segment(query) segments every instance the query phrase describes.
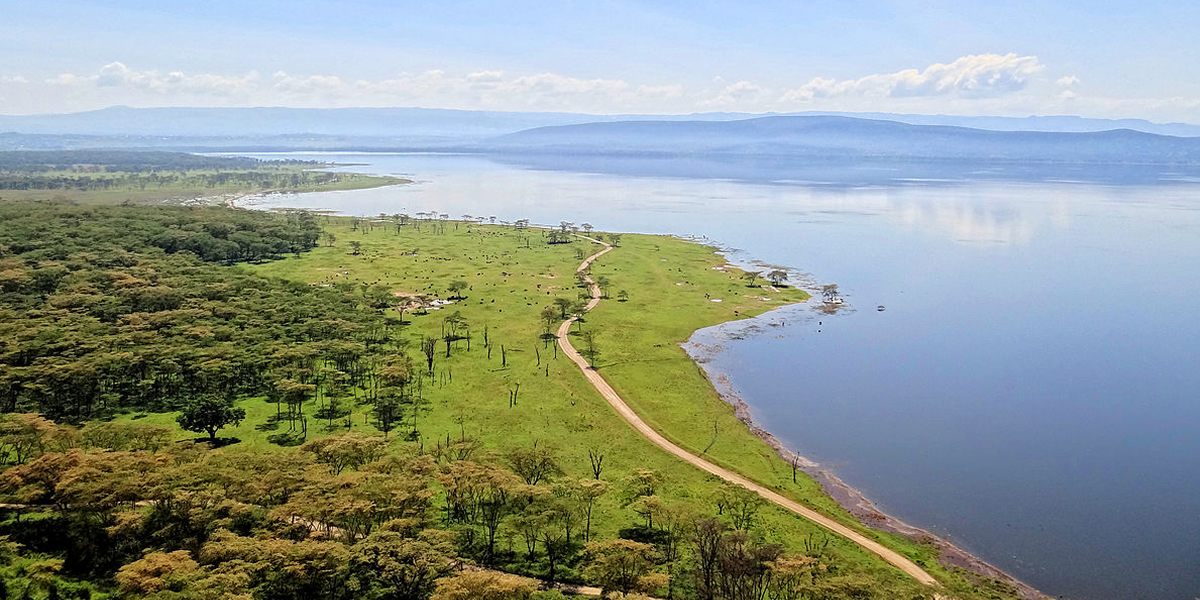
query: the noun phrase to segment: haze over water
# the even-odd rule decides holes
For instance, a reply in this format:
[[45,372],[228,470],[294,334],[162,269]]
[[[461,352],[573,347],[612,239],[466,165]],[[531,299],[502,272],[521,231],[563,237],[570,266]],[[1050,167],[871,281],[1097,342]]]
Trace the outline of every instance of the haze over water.
[[739,250],[733,257],[786,265],[840,285],[852,309],[830,318],[801,305],[766,317],[786,324],[743,339],[726,339],[716,363],[752,407],[756,420],[800,453],[822,463],[893,515],[946,537],[1053,596],[1099,599],[1190,599],[1200,596],[1200,230],[1200,185],[1153,177],[1063,176],[1104,183],[1055,182],[1053,173],[1031,173],[1014,182],[983,173],[943,181],[920,168],[866,174],[851,167],[816,185],[813,172],[790,176],[788,168],[730,170],[728,179],[703,179],[703,171],[650,161],[569,168],[561,164],[525,166],[466,156],[343,154],[301,156],[365,164],[351,170],[412,176],[418,183],[398,188],[265,197],[263,205],[322,208],[360,215],[426,211],[530,219],[539,223],[588,222],[603,230],[702,235]]

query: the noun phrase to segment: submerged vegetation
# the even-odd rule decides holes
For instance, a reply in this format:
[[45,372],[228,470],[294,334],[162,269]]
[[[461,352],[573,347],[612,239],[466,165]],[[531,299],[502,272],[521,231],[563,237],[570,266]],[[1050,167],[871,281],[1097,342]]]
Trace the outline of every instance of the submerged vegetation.
[[[609,408],[555,344],[554,323],[581,312],[587,292],[575,276],[580,246],[590,255],[595,247],[566,222],[551,230],[465,215],[457,221],[436,213],[342,220],[295,211],[277,214],[216,208],[86,206],[30,202],[0,205],[0,405],[7,413],[0,422],[0,490],[7,502],[0,528],[0,597],[307,598],[558,598],[543,582],[583,583],[610,593],[690,599],[929,598],[934,594],[854,544],[683,463],[644,440]],[[592,233],[621,245],[591,266],[591,277],[616,296],[576,323],[569,334],[645,419],[677,443],[870,534],[939,577],[946,598],[1010,598],[1004,586],[939,567],[932,547],[865,529],[740,424],[677,345],[699,326],[754,314],[808,297],[794,287],[754,285],[707,248],[672,238]]]

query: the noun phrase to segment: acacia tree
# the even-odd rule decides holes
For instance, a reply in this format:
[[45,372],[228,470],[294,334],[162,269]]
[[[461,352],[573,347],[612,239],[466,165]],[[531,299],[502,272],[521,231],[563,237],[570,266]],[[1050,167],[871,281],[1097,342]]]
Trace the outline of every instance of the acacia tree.
[[778,286],[783,284],[783,282],[787,280],[787,273],[784,271],[779,269],[775,269],[770,271],[766,274],[766,278],[772,282],[772,284]]
[[692,548],[693,560],[692,575],[697,597],[701,600],[712,600],[717,596],[721,543],[725,530],[724,525],[717,519],[710,518],[697,521],[693,524],[690,540]]
[[406,538],[397,531],[382,530],[371,533],[368,537],[354,545],[349,553],[350,581],[362,598],[389,598],[412,599],[428,598],[434,590],[437,580],[450,574],[453,568],[453,546],[449,536],[436,532],[423,533],[418,539]]
[[624,480],[626,488],[626,504],[644,496],[653,496],[663,481],[661,475],[656,471],[648,469],[639,469],[627,476]]
[[537,537],[541,542],[546,556],[548,571],[548,579],[552,582],[556,580],[556,566],[572,554],[571,532],[578,526],[578,501],[566,486],[559,486],[555,493],[540,496],[531,508],[540,514],[537,523]]
[[188,579],[199,571],[200,565],[192,559],[189,552],[182,550],[171,552],[154,552],[147,554],[140,559],[121,567],[114,577],[121,591],[133,597],[146,596],[165,589],[183,588]]
[[349,243],[352,251],[351,254],[356,256],[360,254],[362,249],[362,242],[354,240]]
[[574,301],[568,298],[558,297],[553,300],[554,305],[560,310],[560,318],[564,321],[567,317],[569,312],[574,304]]
[[584,349],[583,353],[587,359],[590,367],[595,369],[596,360],[600,356],[600,352],[596,345],[594,329],[589,328],[582,332],[582,336],[584,344]]
[[464,280],[459,279],[451,282],[447,287],[451,294],[451,299],[463,299],[462,292],[468,288],[468,283]]
[[399,302],[398,298],[387,286],[377,285],[373,285],[363,290],[363,295],[364,303],[373,308],[381,310],[385,310]]
[[559,321],[560,311],[552,306],[545,306],[541,312],[540,316],[544,326],[544,333],[546,337],[550,336],[554,325]]
[[[408,356],[404,355],[391,360],[379,369],[378,377],[381,384],[374,402],[374,414],[376,418],[376,427],[385,433],[385,437],[402,417],[402,410],[401,406],[406,396],[406,389],[413,379],[414,371],[412,363]],[[416,406],[414,401],[414,432],[415,430]]]
[[477,572],[471,571],[464,571],[453,576],[441,579],[436,582],[437,588],[430,600],[528,600],[538,589],[539,581],[514,575],[490,571]]
[[177,416],[177,422],[184,430],[208,434],[210,441],[216,441],[216,432],[230,424],[238,423],[246,417],[244,409],[234,407],[233,398],[219,396],[212,394],[201,394],[194,398],[185,405],[181,414]]
[[585,542],[590,542],[590,531],[594,506],[597,500],[609,491],[609,485],[607,482],[597,479],[583,479],[576,483],[576,493],[581,501],[584,508],[585,518],[586,519],[584,537]]
[[781,549],[778,545],[761,543],[754,540],[744,531],[737,531],[723,535],[718,547],[720,552],[717,583],[719,597],[735,600],[749,600],[763,598],[772,575],[769,565],[781,556]]
[[332,475],[338,475],[347,469],[355,469],[381,458],[388,444],[384,438],[355,432],[351,432],[308,441],[301,447],[301,451],[312,453],[317,461],[328,466]]
[[475,501],[480,523],[484,526],[487,532],[487,549],[486,558],[489,563],[494,559],[496,538],[502,521],[513,510],[512,503],[513,497],[521,482],[517,477],[504,469],[492,467],[482,467],[483,472],[476,490]]
[[615,591],[626,593],[633,591],[642,591],[652,582],[645,579],[654,566],[656,555],[653,545],[625,539],[616,539],[604,542],[593,542],[586,545],[587,561],[585,571],[591,579],[601,584],[604,594]]
[[716,494],[719,512],[727,515],[734,529],[749,531],[757,519],[757,513],[766,503],[764,499],[756,493],[739,485],[729,484],[723,484]]
[[610,280],[605,276],[601,275],[596,278],[595,281],[596,286],[600,289],[601,297],[608,298],[608,294],[607,292],[610,284]]
[[524,480],[527,485],[535,485],[541,480],[562,472],[553,449],[543,443],[540,447],[536,441],[531,448],[517,447],[512,448],[506,452],[506,457],[514,472]]
[[799,600],[808,597],[814,586],[814,574],[820,570],[822,566],[817,559],[802,555],[780,557],[767,564],[771,574],[768,586],[768,591],[772,600]]

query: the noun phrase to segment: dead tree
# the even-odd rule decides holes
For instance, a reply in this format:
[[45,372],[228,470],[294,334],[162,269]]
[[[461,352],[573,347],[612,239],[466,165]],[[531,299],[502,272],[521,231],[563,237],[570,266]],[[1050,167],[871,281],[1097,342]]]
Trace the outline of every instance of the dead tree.
[[597,450],[588,449],[589,459],[594,477],[594,479],[599,480],[601,475],[604,456]]

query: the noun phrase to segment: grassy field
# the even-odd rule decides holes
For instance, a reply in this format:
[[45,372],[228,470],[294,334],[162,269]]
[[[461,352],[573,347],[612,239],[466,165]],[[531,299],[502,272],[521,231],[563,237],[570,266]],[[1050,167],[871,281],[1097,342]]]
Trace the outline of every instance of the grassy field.
[[[177,202],[185,202],[206,199],[216,202],[223,197],[272,192],[305,192],[362,189],[409,183],[406,179],[386,176],[374,176],[355,173],[337,173],[332,180],[323,182],[302,181],[297,184],[263,187],[235,181],[216,185],[200,184],[185,180],[162,184],[152,181],[125,182],[106,189],[0,189],[0,200],[48,200],[103,204]],[[256,170],[224,170],[219,173],[229,175],[269,173],[283,176],[300,175],[312,167],[292,165],[260,167]],[[38,173],[38,176],[50,178],[59,175],[66,177],[95,179],[116,179],[129,175],[125,173],[82,173],[71,171]],[[186,171],[187,177],[213,175],[218,171]]]
[[[411,355],[424,363],[416,342],[425,335],[439,337],[446,316],[457,313],[469,324],[471,342],[458,341],[446,357],[445,343],[439,342],[425,410],[418,418],[419,443],[428,449],[451,438],[473,437],[491,452],[538,443],[556,446],[567,477],[590,477],[588,450],[605,454],[603,478],[618,485],[599,505],[595,531],[604,539],[640,521],[638,516],[619,502],[622,479],[638,469],[654,469],[664,476],[660,496],[707,514],[716,512],[712,499],[722,483],[678,461],[642,438],[612,411],[567,358],[557,355],[539,315],[556,297],[579,298],[573,275],[582,255],[594,253],[600,246],[577,238],[569,244],[547,244],[542,230],[455,223],[410,225],[397,232],[390,224],[351,230],[349,220],[323,217],[338,241],[295,258],[246,267],[263,274],[319,285],[342,283],[386,285],[395,292],[449,298],[448,284],[460,278],[469,285],[462,299],[422,315],[405,315]],[[962,575],[941,569],[931,547],[863,527],[802,474],[793,484],[791,467],[743,425],[680,346],[696,329],[809,299],[802,289],[751,286],[711,248],[669,237],[626,234],[618,247],[595,263],[592,274],[609,279],[608,298],[587,316],[583,328],[594,331],[598,370],[646,421],[678,444],[855,527],[906,555],[939,578],[959,597],[1008,597],[975,589]],[[929,592],[859,546],[836,538],[830,548],[839,568],[880,582],[900,598]],[[274,405],[254,399],[242,402],[248,418],[220,434],[242,440],[234,448],[269,452]],[[795,551],[818,527],[773,505],[762,510],[756,532]],[[361,407],[349,418],[354,430],[373,432]],[[333,427],[311,422],[309,437],[345,430],[336,420]],[[173,424],[171,413],[141,416],[148,422]],[[520,386],[515,406],[510,406],[509,394]],[[351,253],[351,242],[362,244],[359,256]],[[484,331],[493,348],[485,351]],[[399,439],[407,425],[392,433]],[[623,289],[628,299],[616,299]]]

